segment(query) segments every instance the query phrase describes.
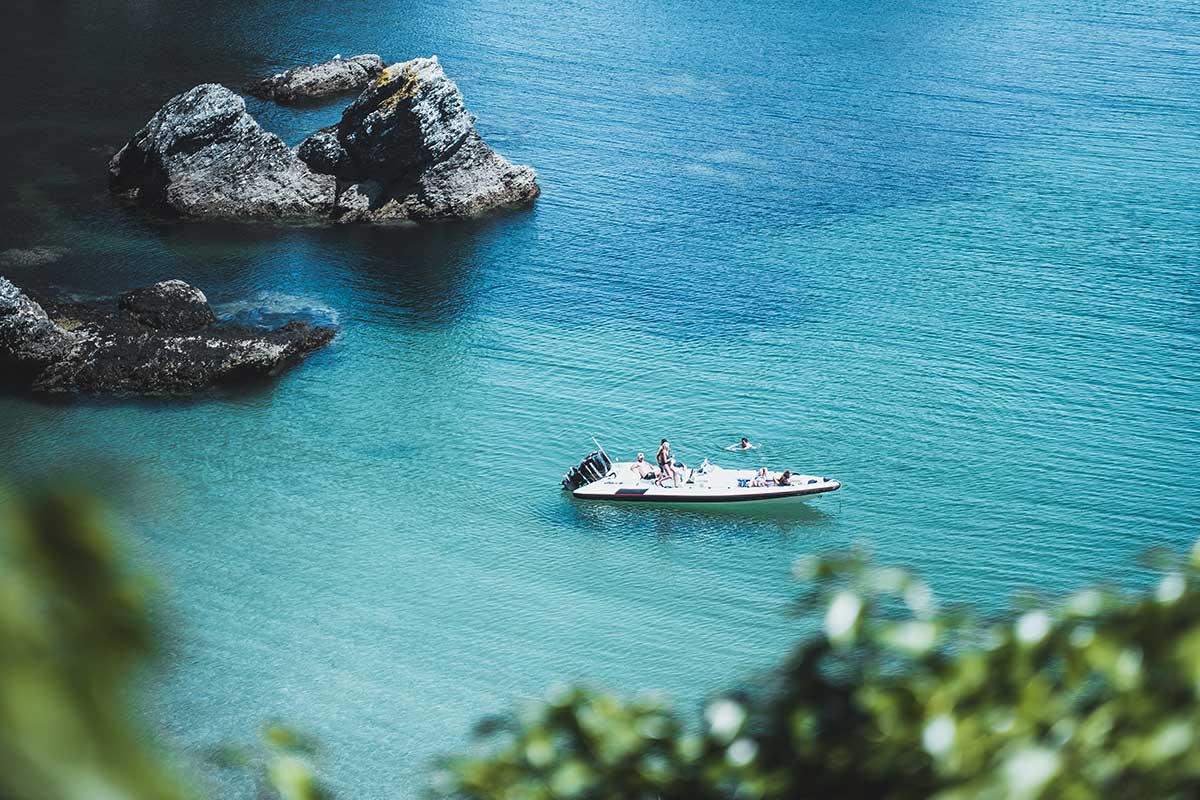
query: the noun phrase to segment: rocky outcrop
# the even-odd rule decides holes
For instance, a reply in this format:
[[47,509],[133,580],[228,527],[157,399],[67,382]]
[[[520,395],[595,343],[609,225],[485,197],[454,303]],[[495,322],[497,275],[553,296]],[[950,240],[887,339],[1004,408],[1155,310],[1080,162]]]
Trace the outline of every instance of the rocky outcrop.
[[247,112],[242,98],[218,84],[203,84],[171,99],[112,159],[109,166],[110,190],[141,205],[163,206],[185,216],[224,218],[308,219],[329,217],[335,197],[335,179],[311,171],[278,137],[263,130]]
[[347,222],[471,217],[494,208],[531,202],[540,192],[532,167],[514,165],[491,149],[479,135],[458,87],[446,77],[436,57],[416,59],[384,68],[341,117],[339,124],[314,133],[293,153],[277,137],[259,128],[238,96],[216,84],[201,85],[170,100],[112,160],[109,166],[111,191],[140,204],[165,207],[183,215],[201,217],[319,220]]
[[287,103],[319,98],[350,91],[359,91],[383,71],[384,63],[377,54],[364,54],[345,59],[338,56],[324,63],[294,68],[259,81],[247,88],[249,93],[261,98]]
[[337,213],[343,221],[467,217],[498,206],[528,203],[540,193],[533,169],[512,164],[489,147],[475,130],[475,118],[467,111],[459,88],[446,76],[436,57],[420,58],[388,67],[344,112],[339,125],[317,132],[299,147],[299,156],[315,170],[339,178]]
[[348,180],[356,176],[357,172],[348,155],[338,138],[338,125],[321,129],[304,140],[297,149],[298,157],[315,171]]
[[143,324],[156,329],[175,332],[188,332],[200,330],[218,321],[204,293],[180,280],[174,279],[160,282],[151,286],[131,291],[120,296],[118,306]]
[[78,343],[79,337],[52,321],[40,305],[29,298],[8,280],[0,277],[0,371],[21,379],[33,377],[55,364],[66,360]]
[[0,278],[0,364],[2,372],[41,392],[164,395],[190,394],[211,387],[276,372],[289,362],[328,343],[334,336],[333,329],[295,321],[271,330],[217,325],[203,293],[181,281],[168,281],[123,295],[118,304],[37,303],[4,278]]

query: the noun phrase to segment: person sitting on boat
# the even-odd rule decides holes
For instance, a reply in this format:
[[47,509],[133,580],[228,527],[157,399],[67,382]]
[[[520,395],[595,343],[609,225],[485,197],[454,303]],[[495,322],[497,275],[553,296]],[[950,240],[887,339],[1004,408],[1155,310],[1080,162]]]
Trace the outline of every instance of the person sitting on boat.
[[791,486],[791,475],[790,470],[785,470],[776,481],[776,486]]
[[767,467],[763,467],[758,470],[750,485],[756,487],[764,487],[772,484],[774,482],[770,479]]
[[631,466],[631,471],[635,472],[641,479],[656,477],[658,471],[651,465],[645,461],[644,453],[638,452],[636,461]]
[[662,485],[668,477],[672,480],[673,484],[678,485],[678,476],[674,466],[674,458],[671,453],[669,442],[666,438],[662,439],[656,456],[659,468],[658,484]]

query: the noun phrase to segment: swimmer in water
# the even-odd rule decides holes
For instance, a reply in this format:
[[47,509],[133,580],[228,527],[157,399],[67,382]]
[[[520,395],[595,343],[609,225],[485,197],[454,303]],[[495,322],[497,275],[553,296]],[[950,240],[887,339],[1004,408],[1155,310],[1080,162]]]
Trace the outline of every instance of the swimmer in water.
[[755,446],[750,443],[746,437],[742,437],[738,443],[727,447],[726,450],[748,450],[755,449]]

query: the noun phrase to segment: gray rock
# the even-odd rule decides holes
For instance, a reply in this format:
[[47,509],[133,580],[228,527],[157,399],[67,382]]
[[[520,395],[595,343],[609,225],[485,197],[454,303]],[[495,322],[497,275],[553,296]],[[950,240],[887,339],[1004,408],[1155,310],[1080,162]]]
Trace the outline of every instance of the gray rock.
[[183,331],[210,310],[201,292],[180,281],[169,281],[124,295],[117,307],[110,303],[36,303],[8,281],[0,277],[0,362],[10,367],[0,373],[40,392],[164,395],[190,394],[211,387],[275,373],[288,363],[328,343],[336,333],[331,328],[294,321],[272,330],[206,324]]
[[172,279],[125,293],[119,297],[119,308],[127,312],[141,323],[160,330],[178,332],[188,332],[200,330],[217,321],[204,293],[180,280]]
[[383,71],[384,65],[380,57],[374,54],[364,54],[345,59],[338,57],[319,64],[304,66],[288,70],[257,82],[248,88],[249,93],[262,98],[287,103],[322,97],[343,92],[360,90]]
[[335,131],[340,153],[330,141],[330,129],[320,131],[300,146],[301,157],[314,168],[353,183],[371,179],[383,185],[383,196],[365,213],[352,218],[372,220],[470,217],[499,206],[528,203],[540,194],[535,172],[529,167],[513,165],[488,146],[475,130],[475,119],[466,109],[460,90],[445,74],[436,57],[420,58],[388,67],[345,111]]
[[514,165],[491,149],[478,134],[458,87],[446,77],[435,56],[397,64],[383,70],[345,111],[338,125],[314,133],[293,152],[277,137],[263,130],[246,111],[243,99],[215,83],[199,86],[170,100],[109,163],[111,191],[142,205],[165,207],[184,215],[200,217],[359,221],[472,217],[498,207],[529,203],[541,193],[532,168]]
[[0,371],[18,378],[28,378],[65,359],[77,344],[78,337],[52,321],[40,305],[29,298],[7,279],[0,277],[0,367]]
[[336,125],[317,131],[302,142],[297,151],[298,157],[313,169],[318,172],[346,179],[352,178],[355,172],[348,154],[338,139]]
[[383,187],[376,181],[364,181],[345,186],[339,194],[336,204],[336,212],[339,216],[339,221],[346,222],[367,220],[371,219],[371,215],[378,209],[383,199]]
[[13,248],[0,252],[0,266],[17,266],[22,267],[39,266],[57,261],[69,253],[70,249],[66,247],[40,245],[28,248]]
[[336,183],[332,176],[313,173],[278,137],[263,130],[246,111],[243,99],[218,84],[203,84],[171,99],[112,159],[109,166],[111,191],[145,206],[164,206],[186,216],[225,218],[246,217],[284,219],[327,217],[332,208]]
[[[394,204],[403,210],[403,216],[416,219],[448,217],[461,218],[476,216],[496,207],[526,203],[536,197],[539,191],[534,171],[530,167],[514,165],[490,149],[473,130],[463,143],[449,157],[430,166],[418,176],[415,187],[406,187],[403,183],[393,188]],[[376,214],[376,218],[384,219],[391,215],[391,210],[385,204]]]
[[474,131],[474,119],[467,111],[459,88],[446,77],[435,57],[418,59],[391,66],[346,109],[338,126],[339,139],[357,168],[365,175],[384,181],[403,177],[445,159]]

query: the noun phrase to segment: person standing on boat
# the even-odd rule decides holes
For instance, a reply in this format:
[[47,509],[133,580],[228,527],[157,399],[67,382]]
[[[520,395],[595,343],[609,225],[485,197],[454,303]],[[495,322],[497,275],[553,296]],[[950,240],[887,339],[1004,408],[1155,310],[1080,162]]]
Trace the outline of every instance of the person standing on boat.
[[674,467],[674,459],[671,453],[669,442],[665,437],[661,442],[657,454],[657,460],[660,470],[659,480],[660,486],[668,476],[676,486],[678,482],[676,471]]

